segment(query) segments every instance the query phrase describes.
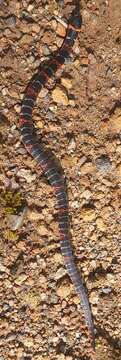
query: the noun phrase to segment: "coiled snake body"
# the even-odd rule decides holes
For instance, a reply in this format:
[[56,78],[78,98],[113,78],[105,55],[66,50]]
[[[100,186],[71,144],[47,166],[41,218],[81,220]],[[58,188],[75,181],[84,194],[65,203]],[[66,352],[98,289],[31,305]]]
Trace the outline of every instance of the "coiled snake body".
[[66,59],[69,57],[70,51],[73,46],[74,42],[81,27],[81,17],[79,12],[76,8],[70,18],[69,23],[67,30],[66,36],[60,49],[52,59],[47,61],[30,82],[25,92],[24,98],[22,102],[21,113],[19,123],[21,133],[22,141],[25,147],[30,154],[36,159],[47,178],[49,182],[52,186],[57,200],[58,216],[60,239],[61,252],[64,258],[66,268],[71,279],[74,285],[76,291],[80,298],[82,308],[84,312],[86,324],[87,325],[90,339],[90,345],[93,352],[94,348],[94,332],[92,318],[88,299],[85,288],[82,281],[75,264],[72,251],[69,224],[68,205],[66,189],[63,179],[62,175],[60,175],[58,168],[54,165],[53,161],[49,157],[47,151],[43,150],[42,144],[38,141],[34,126],[32,119],[32,111],[38,94],[42,88],[58,69],[58,68],[64,64]]

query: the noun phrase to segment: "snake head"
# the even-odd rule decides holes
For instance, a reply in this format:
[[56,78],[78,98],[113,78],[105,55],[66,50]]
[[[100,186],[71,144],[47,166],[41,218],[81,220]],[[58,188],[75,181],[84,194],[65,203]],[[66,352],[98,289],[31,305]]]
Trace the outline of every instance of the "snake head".
[[74,30],[79,32],[81,29],[82,22],[82,18],[79,10],[79,6],[77,6],[74,10],[71,15],[70,20],[69,22],[71,26]]

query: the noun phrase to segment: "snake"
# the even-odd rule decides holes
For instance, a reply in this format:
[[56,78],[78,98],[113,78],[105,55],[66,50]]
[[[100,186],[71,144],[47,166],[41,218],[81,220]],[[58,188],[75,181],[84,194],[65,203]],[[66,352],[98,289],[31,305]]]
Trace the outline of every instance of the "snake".
[[21,105],[21,110],[19,120],[19,125],[21,137],[21,140],[29,154],[34,158],[53,189],[54,194],[56,198],[56,202],[58,214],[58,220],[60,244],[61,252],[63,256],[65,266],[68,274],[80,299],[80,303],[83,310],[86,325],[88,330],[90,346],[92,350],[92,353],[95,353],[95,343],[94,326],[90,307],[87,292],[75,263],[71,242],[70,226],[67,191],[63,176],[53,161],[45,148],[43,148],[43,144],[38,139],[37,134],[32,117],[32,112],[38,95],[42,88],[48,83],[49,79],[55,77],[56,73],[61,66],[68,60],[77,36],[81,30],[82,18],[79,10],[76,5],[69,18],[66,33],[61,47],[47,60],[41,66],[29,82],[28,86],[26,87]]

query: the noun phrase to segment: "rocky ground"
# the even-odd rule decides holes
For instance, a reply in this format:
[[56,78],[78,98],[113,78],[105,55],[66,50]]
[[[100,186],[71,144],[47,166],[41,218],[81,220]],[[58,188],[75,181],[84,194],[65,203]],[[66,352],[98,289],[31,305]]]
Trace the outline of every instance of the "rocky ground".
[[[42,60],[59,48],[65,35],[65,28],[57,22],[55,16],[67,18],[72,9],[72,1],[18,0],[0,0],[0,61],[1,65],[0,78],[1,87],[0,104],[0,187],[1,191],[0,200],[0,282],[1,294],[0,311],[1,315],[0,328],[0,360],[44,360],[71,360],[88,359],[81,354],[86,352],[88,340],[86,330],[83,334],[79,333],[82,316],[78,299],[66,272],[60,250],[55,199],[50,186],[44,176],[40,175],[35,162],[26,152],[21,142],[18,124],[21,100],[26,86]],[[119,0],[96,1],[81,0],[83,26],[74,47],[73,61],[67,63],[57,81],[51,83],[51,89],[43,89],[37,101],[33,116],[38,132],[38,136],[42,135],[44,143],[51,149],[59,160],[64,171],[67,181],[71,223],[72,241],[76,262],[87,288],[95,326],[97,360],[118,360],[121,355],[121,219],[121,4]]]

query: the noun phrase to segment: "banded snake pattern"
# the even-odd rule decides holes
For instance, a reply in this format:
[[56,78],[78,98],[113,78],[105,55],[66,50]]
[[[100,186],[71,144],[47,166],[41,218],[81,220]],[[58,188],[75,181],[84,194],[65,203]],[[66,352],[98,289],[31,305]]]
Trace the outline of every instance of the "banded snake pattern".
[[81,17],[78,6],[74,10],[70,17],[65,38],[61,47],[55,55],[44,63],[32,79],[26,89],[24,97],[22,101],[19,123],[22,141],[27,150],[37,162],[42,170],[48,181],[51,185],[56,198],[58,213],[58,218],[61,250],[67,270],[77,293],[80,299],[81,305],[83,309],[86,324],[88,329],[91,352],[91,359],[95,358],[95,349],[94,330],[91,312],[87,294],[81,278],[75,264],[72,250],[71,241],[69,220],[68,202],[66,188],[64,183],[63,176],[59,172],[58,168],[54,165],[52,160],[48,154],[43,148],[43,145],[38,140],[32,118],[32,111],[39,92],[46,85],[48,81],[66,61],[69,57],[76,38],[81,28]]

